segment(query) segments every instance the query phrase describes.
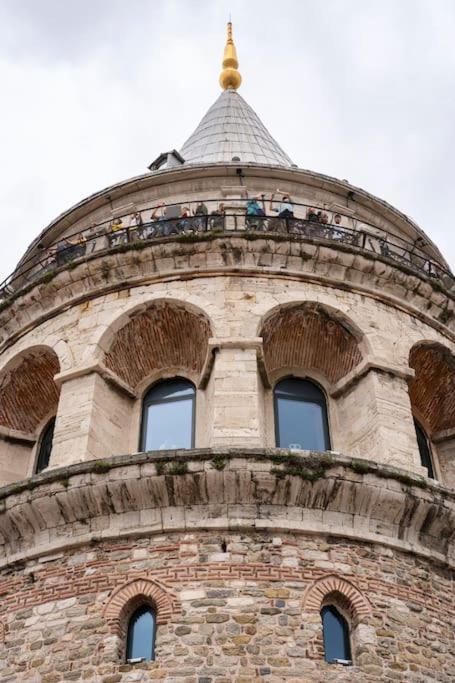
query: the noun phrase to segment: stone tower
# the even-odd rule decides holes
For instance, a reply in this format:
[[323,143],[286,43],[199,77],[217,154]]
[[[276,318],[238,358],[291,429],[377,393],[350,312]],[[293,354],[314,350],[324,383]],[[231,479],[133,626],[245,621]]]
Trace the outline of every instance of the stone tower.
[[163,681],[181,683],[365,681],[455,681],[455,446],[454,277],[438,249],[418,226],[392,206],[349,183],[296,167],[237,91],[241,81],[230,25],[218,98],[181,149],[159,155],[147,173],[97,192],[62,214],[36,238],[0,291],[0,681],[26,683]]

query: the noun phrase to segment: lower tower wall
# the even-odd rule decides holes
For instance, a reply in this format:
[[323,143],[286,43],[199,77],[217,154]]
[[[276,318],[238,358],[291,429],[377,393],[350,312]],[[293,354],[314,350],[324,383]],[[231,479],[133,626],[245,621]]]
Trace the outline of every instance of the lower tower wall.
[[[377,545],[309,535],[196,531],[90,544],[40,561],[27,561],[20,570],[1,572],[3,642],[0,657],[0,681],[56,683],[66,681],[98,681],[106,683],[158,680],[182,683],[218,683],[262,681],[298,683],[321,681],[453,681],[455,674],[453,576],[430,561]],[[158,619],[155,662],[125,664],[121,617],[123,603],[149,589],[156,599]],[[319,610],[326,594],[341,603],[346,598],[352,602],[350,620],[353,667],[323,662],[322,627]]]

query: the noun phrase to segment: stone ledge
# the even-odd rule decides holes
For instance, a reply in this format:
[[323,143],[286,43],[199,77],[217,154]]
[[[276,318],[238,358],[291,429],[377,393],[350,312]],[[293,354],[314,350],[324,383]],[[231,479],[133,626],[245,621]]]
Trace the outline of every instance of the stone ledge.
[[109,293],[159,281],[225,275],[296,278],[351,290],[377,299],[415,315],[453,339],[455,322],[454,296],[436,281],[405,266],[359,248],[340,244],[325,244],[315,239],[302,240],[271,234],[227,234],[206,235],[190,239],[163,238],[156,241],[143,243],[140,250],[126,249],[99,251],[54,272],[50,281],[37,282],[0,307],[1,347],[6,348],[33,327],[73,306]]
[[49,471],[0,490],[0,567],[28,557],[39,557],[99,539],[145,535],[195,529],[248,529],[326,534],[379,543],[431,558],[436,561],[455,566],[455,492],[399,469],[381,466],[366,460],[356,460],[334,453],[291,452],[280,449],[203,449],[199,450],[145,453],[92,461]]

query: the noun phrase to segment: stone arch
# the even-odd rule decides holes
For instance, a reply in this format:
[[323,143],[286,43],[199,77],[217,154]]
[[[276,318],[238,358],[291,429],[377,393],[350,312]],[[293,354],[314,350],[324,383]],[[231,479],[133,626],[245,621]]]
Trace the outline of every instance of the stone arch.
[[424,341],[416,344],[412,347],[409,356],[409,366],[415,370],[415,376],[409,386],[409,393],[412,407],[414,412],[430,435],[446,430],[451,430],[455,428],[455,356],[451,351],[440,343]]
[[33,346],[22,351],[12,358],[0,372],[0,425],[5,428],[35,435],[39,428],[48,417],[56,414],[59,397],[59,389],[54,380],[55,375],[60,371],[60,363],[56,352],[48,346]]
[[307,589],[303,599],[303,607],[305,611],[319,613],[321,609],[331,598],[342,607],[343,611],[348,612],[352,622],[356,623],[369,616],[372,610],[371,605],[367,599],[358,588],[346,580],[336,575],[330,575],[316,581]]
[[139,604],[143,603],[150,604],[156,611],[157,625],[163,625],[168,623],[174,614],[179,614],[181,610],[180,603],[174,593],[170,592],[155,580],[144,577],[131,580],[113,591],[104,609],[104,617],[110,625],[113,630],[124,631],[127,619]]
[[315,378],[322,377],[330,384],[334,384],[348,374],[361,362],[363,357],[362,348],[365,344],[362,332],[350,321],[338,311],[314,302],[302,302],[276,307],[264,317],[259,330],[259,336],[263,337],[264,360],[268,376],[272,381],[297,368],[313,371]]
[[100,345],[104,352],[104,362],[108,369],[135,390],[148,378],[157,378],[161,369],[172,369],[175,375],[179,373],[197,383],[207,355],[208,341],[211,335],[211,325],[207,316],[200,310],[179,301],[167,299],[160,299],[136,307],[113,322],[100,340]]

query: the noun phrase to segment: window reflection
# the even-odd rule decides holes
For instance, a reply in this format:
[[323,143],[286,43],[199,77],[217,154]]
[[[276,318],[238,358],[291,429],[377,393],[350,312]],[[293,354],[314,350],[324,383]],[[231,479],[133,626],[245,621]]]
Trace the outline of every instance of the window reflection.
[[351,654],[349,634],[349,628],[346,620],[334,606],[330,605],[323,607],[321,614],[323,628],[324,656],[326,662],[332,662],[335,660],[340,660],[351,661]]
[[156,619],[155,612],[149,607],[145,605],[136,610],[130,619],[128,626],[128,630],[126,656],[127,660],[140,658],[147,661],[154,660],[155,656],[155,651]]
[[276,442],[278,447],[322,451],[330,449],[330,443],[325,396],[319,387],[310,381],[296,378],[287,378],[276,385],[274,394],[275,405]]
[[36,462],[35,471],[36,474],[48,467],[52,450],[54,430],[55,428],[55,422],[56,418],[54,416],[48,423],[44,429],[41,436],[38,455]]
[[434,467],[433,466],[431,451],[429,441],[427,436],[423,429],[418,422],[414,418],[414,423],[420,456],[421,465],[427,469],[428,473],[428,477],[435,479]]
[[177,378],[154,385],[145,396],[143,405],[142,432],[140,449],[144,451],[170,449],[194,448],[194,423],[195,389],[192,383],[181,378]]

